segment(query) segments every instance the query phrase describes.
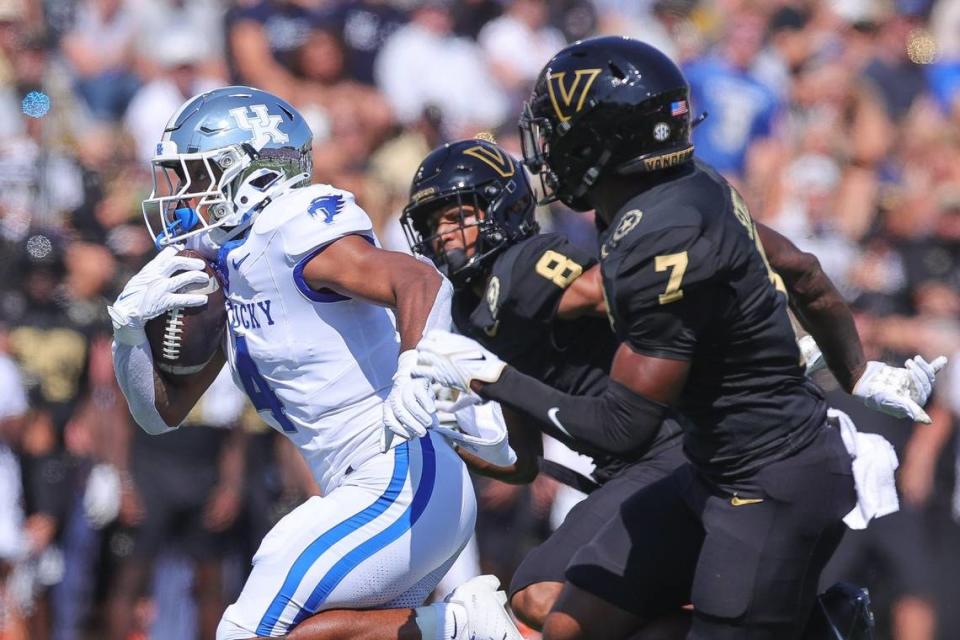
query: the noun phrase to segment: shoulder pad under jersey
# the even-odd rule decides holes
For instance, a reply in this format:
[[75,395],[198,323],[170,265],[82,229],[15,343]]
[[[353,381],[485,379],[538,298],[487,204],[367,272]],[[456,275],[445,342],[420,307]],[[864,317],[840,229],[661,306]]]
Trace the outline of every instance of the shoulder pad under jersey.
[[346,235],[359,234],[372,236],[373,228],[370,218],[356,203],[352,193],[322,183],[290,191],[271,203],[258,217],[253,227],[253,234],[268,234],[278,231],[286,255],[298,257]]
[[511,247],[498,257],[493,266],[485,297],[489,307],[495,294],[494,308],[507,310],[520,317],[546,323],[552,322],[555,311],[564,290],[596,261],[589,253],[571,243],[562,235],[550,233],[533,236]]

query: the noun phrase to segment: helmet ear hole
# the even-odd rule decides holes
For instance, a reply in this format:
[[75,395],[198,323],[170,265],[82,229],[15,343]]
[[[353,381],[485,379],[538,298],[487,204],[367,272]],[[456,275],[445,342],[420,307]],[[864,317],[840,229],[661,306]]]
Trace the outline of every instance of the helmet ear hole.
[[617,79],[622,80],[626,79],[626,75],[620,67],[614,62],[610,62],[609,67],[611,72]]

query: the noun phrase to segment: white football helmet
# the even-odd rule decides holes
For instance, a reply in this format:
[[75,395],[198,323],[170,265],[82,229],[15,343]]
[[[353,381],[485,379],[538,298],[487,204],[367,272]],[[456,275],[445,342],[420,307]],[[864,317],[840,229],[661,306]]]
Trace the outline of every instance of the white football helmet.
[[287,102],[269,93],[249,87],[231,86],[201,94],[188,100],[169,120],[152,161],[154,191],[141,203],[146,224],[158,248],[213,230],[219,230],[218,243],[233,237],[251,224],[256,214],[271,200],[287,190],[309,183],[312,167],[312,132],[303,117]]

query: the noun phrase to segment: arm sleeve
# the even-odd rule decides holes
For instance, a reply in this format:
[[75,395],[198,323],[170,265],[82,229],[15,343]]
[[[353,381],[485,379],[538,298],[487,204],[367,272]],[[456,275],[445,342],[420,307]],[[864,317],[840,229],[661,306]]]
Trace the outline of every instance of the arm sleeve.
[[155,405],[154,372],[152,357],[148,343],[145,339],[141,343],[132,345],[113,340],[113,358],[115,371],[118,383],[126,399],[131,413],[142,429],[149,434],[158,435],[178,428],[169,426],[158,413]]
[[655,436],[668,409],[665,405],[646,399],[612,380],[608,380],[606,390],[599,396],[576,396],[564,393],[508,366],[498,381],[484,386],[481,395],[523,412],[539,422],[551,424],[571,437],[586,443],[602,451],[623,455],[643,447]]

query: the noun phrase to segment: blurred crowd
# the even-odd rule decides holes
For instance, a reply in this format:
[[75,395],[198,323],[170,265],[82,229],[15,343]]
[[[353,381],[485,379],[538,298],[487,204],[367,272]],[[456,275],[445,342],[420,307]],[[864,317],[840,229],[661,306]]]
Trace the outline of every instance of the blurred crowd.
[[[297,453],[258,422],[226,378],[176,434],[149,439],[131,421],[113,378],[106,304],[154,251],[139,209],[151,186],[150,159],[165,123],[185,98],[224,84],[249,84],[281,95],[299,108],[314,131],[314,179],[352,191],[373,219],[385,247],[408,250],[397,220],[419,160],[438,143],[487,131],[519,154],[515,120],[542,64],[567,42],[597,34],[626,34],[658,46],[683,65],[691,85],[694,116],[709,114],[694,131],[695,152],[735,182],[757,217],[816,255],[854,309],[868,357],[895,361],[914,353],[953,356],[933,399],[931,427],[884,419],[831,390],[833,403],[853,414],[861,430],[884,433],[898,449],[903,510],[846,539],[826,579],[851,579],[872,589],[881,639],[960,638],[960,516],[960,460],[953,425],[960,417],[960,0],[0,0],[0,639],[212,638],[221,610],[236,595],[259,539],[284,513],[317,490]],[[505,582],[526,551],[546,535],[577,496],[542,477],[529,488],[477,480],[482,506],[476,545],[463,570],[495,571]],[[537,212],[542,226],[595,249],[593,218],[554,206]]]

